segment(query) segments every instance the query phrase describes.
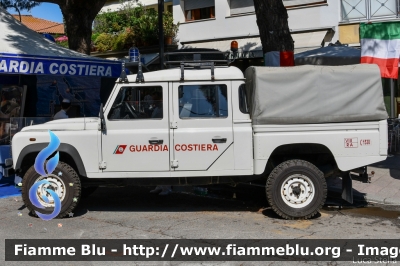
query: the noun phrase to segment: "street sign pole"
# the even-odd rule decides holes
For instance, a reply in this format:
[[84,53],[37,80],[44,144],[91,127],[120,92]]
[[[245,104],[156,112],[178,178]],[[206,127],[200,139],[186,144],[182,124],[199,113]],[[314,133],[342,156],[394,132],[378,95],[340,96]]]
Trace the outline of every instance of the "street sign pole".
[[390,94],[391,108],[390,117],[393,118],[395,117],[395,107],[394,90],[394,79],[390,79]]
[[159,43],[160,47],[159,56],[160,68],[161,70],[164,69],[164,40],[163,21],[164,2],[164,0],[158,0],[158,13],[159,31]]

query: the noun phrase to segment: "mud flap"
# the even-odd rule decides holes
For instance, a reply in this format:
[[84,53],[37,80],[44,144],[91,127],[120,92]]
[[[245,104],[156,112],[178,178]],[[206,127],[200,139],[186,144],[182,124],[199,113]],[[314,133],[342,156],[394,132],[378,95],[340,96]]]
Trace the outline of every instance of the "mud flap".
[[353,202],[353,194],[352,183],[352,179],[350,173],[351,172],[343,172],[342,181],[342,199],[343,199],[352,204]]

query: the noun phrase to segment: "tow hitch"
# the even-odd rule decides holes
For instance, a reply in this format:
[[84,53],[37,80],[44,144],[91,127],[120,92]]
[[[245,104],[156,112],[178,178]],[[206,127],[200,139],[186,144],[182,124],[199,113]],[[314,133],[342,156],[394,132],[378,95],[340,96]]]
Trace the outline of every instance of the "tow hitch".
[[371,180],[375,173],[373,170],[369,175],[367,171],[367,166],[366,166],[352,170],[350,171],[359,175],[353,175],[353,179],[359,181],[363,182],[364,183],[371,183]]

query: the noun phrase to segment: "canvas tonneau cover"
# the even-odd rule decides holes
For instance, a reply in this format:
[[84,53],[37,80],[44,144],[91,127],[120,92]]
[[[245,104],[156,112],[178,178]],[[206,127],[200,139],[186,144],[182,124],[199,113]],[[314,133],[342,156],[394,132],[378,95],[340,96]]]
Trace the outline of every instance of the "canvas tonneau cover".
[[253,125],[278,124],[304,124],[350,122],[373,121],[387,119],[387,114],[384,102],[381,78],[378,66],[374,65],[360,64],[362,65],[332,66],[313,66],[309,65],[292,67],[249,67],[245,72],[249,111],[253,121]]

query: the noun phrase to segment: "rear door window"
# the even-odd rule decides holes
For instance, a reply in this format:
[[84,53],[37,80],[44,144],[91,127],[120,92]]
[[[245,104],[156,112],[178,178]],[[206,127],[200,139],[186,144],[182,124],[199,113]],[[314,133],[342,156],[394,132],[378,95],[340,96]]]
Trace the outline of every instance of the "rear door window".
[[228,117],[228,109],[227,90],[227,86],[223,84],[219,85],[182,85],[178,87],[179,95],[178,93],[179,101],[179,116],[181,119],[200,118],[224,118]]

